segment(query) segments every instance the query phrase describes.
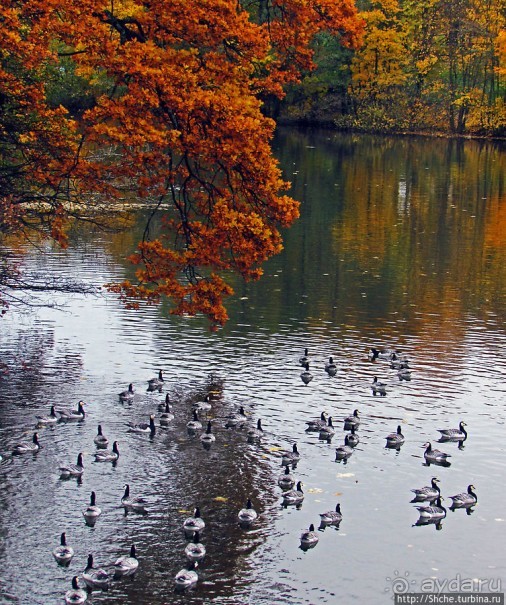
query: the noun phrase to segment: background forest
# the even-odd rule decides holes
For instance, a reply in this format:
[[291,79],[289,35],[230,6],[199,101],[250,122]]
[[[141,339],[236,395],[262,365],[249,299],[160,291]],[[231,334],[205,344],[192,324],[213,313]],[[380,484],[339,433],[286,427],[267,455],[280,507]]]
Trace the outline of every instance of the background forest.
[[321,33],[315,43],[317,70],[303,78],[301,85],[292,86],[285,100],[274,109],[279,118],[312,122],[324,122],[340,128],[380,132],[441,132],[458,134],[504,136],[506,120],[505,102],[506,46],[506,3],[502,0],[380,0],[373,2],[358,0],[356,5],[366,26],[362,46],[356,50],[343,49],[334,37]]
[[[269,97],[266,102],[267,113],[279,120],[323,124],[341,129],[385,133],[412,132],[432,132],[489,136],[504,136],[506,125],[505,97],[506,93],[506,0],[379,0],[375,2],[356,0],[358,15],[365,27],[360,48],[349,48],[336,33],[320,32],[312,43],[317,70],[308,70],[302,75],[301,82],[292,84],[285,98]],[[85,110],[93,98],[81,79],[72,77],[72,69],[53,74],[53,100],[74,111]]]

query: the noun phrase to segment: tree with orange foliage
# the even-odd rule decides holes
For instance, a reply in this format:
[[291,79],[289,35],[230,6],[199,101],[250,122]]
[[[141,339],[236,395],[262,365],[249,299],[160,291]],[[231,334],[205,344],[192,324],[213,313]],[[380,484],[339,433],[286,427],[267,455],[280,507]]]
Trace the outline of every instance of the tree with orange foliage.
[[75,124],[61,107],[52,108],[47,104],[45,90],[45,71],[51,62],[57,64],[59,58],[50,47],[50,39],[44,27],[45,19],[35,11],[27,17],[14,3],[3,3],[0,12],[3,33],[0,45],[0,219],[0,233],[5,234],[36,226],[32,218],[36,211],[45,218],[44,222],[54,237],[63,244],[65,239],[61,225],[62,218],[61,205],[67,197],[61,186],[73,167],[79,143]]
[[[24,168],[24,178],[1,199],[2,214],[8,215],[11,206],[28,211],[35,191],[48,201],[52,236],[64,244],[64,226],[70,205],[59,200],[61,195],[69,195],[74,207],[95,197],[112,202],[127,188],[152,208],[151,221],[161,221],[161,236],[151,241],[148,228],[132,260],[139,265],[136,282],[110,286],[135,307],[139,300],[157,302],[164,296],[173,301],[173,313],[204,313],[214,326],[222,325],[228,317],[222,300],[233,292],[225,277],[231,270],[250,280],[262,274],[261,263],[282,249],[279,226],[288,226],[298,217],[298,203],[283,193],[288,189],[269,146],[275,123],[263,115],[261,97],[272,94],[282,97],[284,84],[298,79],[301,69],[311,67],[310,39],[323,29],[341,36],[344,44],[356,45],[361,27],[352,0],[262,0],[240,3],[230,0],[119,0],[114,3],[98,0],[32,0],[28,3],[4,1],[0,13],[4,34],[1,51],[0,93],[20,104],[34,77],[36,83],[23,128],[18,128],[14,157]],[[95,105],[74,122],[61,107],[51,108],[45,103],[43,75],[61,53],[71,58],[77,74],[92,83],[99,77],[111,84],[108,90],[97,96]],[[30,163],[23,163],[27,144],[35,151]],[[9,89],[9,65],[16,80]],[[8,146],[1,145],[2,160]]]

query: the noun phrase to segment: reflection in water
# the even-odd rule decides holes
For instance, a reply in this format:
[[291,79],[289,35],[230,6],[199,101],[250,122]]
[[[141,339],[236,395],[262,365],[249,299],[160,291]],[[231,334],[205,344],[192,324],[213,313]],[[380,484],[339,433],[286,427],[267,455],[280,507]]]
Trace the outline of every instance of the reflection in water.
[[[111,296],[57,298],[67,312],[46,309],[30,316],[6,315],[0,339],[0,567],[0,601],[39,604],[59,601],[92,552],[98,567],[108,568],[135,543],[139,567],[134,577],[112,581],[109,592],[94,591],[93,603],[165,605],[179,602],[262,605],[381,601],[395,570],[408,573],[417,586],[426,577],[504,578],[504,424],[506,242],[503,236],[506,219],[504,150],[494,143],[343,136],[332,133],[280,131],[275,141],[282,168],[302,206],[302,219],[285,234],[285,251],[266,265],[264,278],[258,283],[234,283],[238,295],[230,301],[230,323],[214,335],[201,319],[166,317],[163,309],[126,310]],[[26,255],[27,268],[78,277],[95,286],[133,276],[124,260],[142,234],[142,211],[131,232],[117,235],[75,231],[69,250]],[[410,503],[412,485],[427,485],[436,471],[443,497],[458,493],[464,485],[476,485],[480,503],[444,518],[444,533],[412,529],[417,502]],[[187,563],[184,521],[198,506],[206,525],[198,538],[207,551],[197,570],[199,580],[190,592],[175,593],[175,576]],[[421,444],[438,440],[440,427],[456,427],[463,420],[470,434],[465,443],[448,440],[443,449],[452,456],[451,468],[424,463]],[[10,453],[16,442],[31,440],[38,418],[54,410],[78,411],[78,401],[85,401],[83,418],[38,426],[41,452],[13,458]],[[300,552],[298,537],[339,501],[346,513],[341,523],[319,532],[318,548]],[[68,568],[58,566],[51,554],[63,531],[76,552]],[[101,463],[96,438],[98,425],[121,454],[110,464]],[[83,480],[60,481],[58,469],[62,461],[74,461],[83,452]],[[409,380],[388,356],[368,357],[371,349],[394,349],[409,359]],[[360,450],[335,465],[335,443],[346,435]],[[294,442],[304,455],[286,476],[278,452],[292,449]],[[399,424],[406,438],[401,452],[385,449],[385,436]],[[145,497],[147,516],[121,505],[127,483],[132,497]],[[250,498],[259,517],[247,528],[239,526],[237,514]],[[338,436],[320,440],[320,429],[331,417]],[[302,383],[300,357],[304,351],[313,380]],[[282,496],[299,484],[299,502],[286,504]],[[373,376],[385,383],[385,396],[373,396]],[[187,425],[198,406],[197,420],[204,428],[188,432]],[[200,441],[211,420],[212,447]],[[82,515],[92,505],[101,509],[98,517]],[[416,522],[442,529],[441,519]],[[134,396],[118,397],[132,383]],[[168,403],[173,419],[161,422]]]

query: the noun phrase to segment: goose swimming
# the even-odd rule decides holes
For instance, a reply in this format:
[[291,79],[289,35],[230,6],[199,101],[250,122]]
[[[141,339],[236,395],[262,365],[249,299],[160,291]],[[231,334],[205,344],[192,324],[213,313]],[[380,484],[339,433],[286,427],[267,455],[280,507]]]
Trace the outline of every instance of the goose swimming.
[[441,435],[440,440],[443,441],[463,441],[467,439],[468,433],[464,427],[467,426],[465,422],[461,421],[458,429],[438,429]]
[[327,422],[327,417],[326,413],[322,410],[320,417],[317,419],[306,421],[307,429],[306,427],[306,432],[319,432],[321,428],[326,426]]
[[452,500],[451,508],[463,508],[472,506],[477,503],[477,497],[474,486],[470,484],[467,489],[467,492],[460,493],[456,495],[450,497]]
[[200,536],[199,531],[195,531],[193,535],[193,539],[185,548],[185,554],[187,558],[191,561],[200,561],[205,557],[206,553],[206,549],[205,545],[200,542]]
[[349,446],[353,447],[357,446],[360,440],[359,436],[356,434],[356,430],[354,425],[351,425],[351,431],[348,435],[348,442]]
[[148,382],[148,391],[152,391],[157,390],[161,391],[165,381],[164,382],[163,374],[162,370],[159,370],[158,376],[154,378],[149,379]]
[[192,534],[197,531],[200,532],[205,528],[205,521],[202,519],[199,507],[196,507],[193,516],[186,518],[183,523],[183,528],[186,534],[190,533]]
[[391,447],[393,448],[400,447],[404,443],[405,439],[404,435],[402,434],[402,430],[399,424],[396,432],[391,434],[387,435],[386,439],[387,443],[387,447]]
[[247,499],[246,507],[241,509],[238,514],[238,519],[240,524],[244,525],[248,525],[254,522],[258,515],[252,504],[251,499]]
[[299,363],[303,368],[309,361],[309,353],[308,348],[305,348],[304,351],[304,355],[299,358]]
[[86,568],[82,574],[82,578],[89,590],[100,589],[104,591],[108,590],[110,581],[110,577],[108,572],[101,568],[95,568],[93,555],[89,553]]
[[164,401],[159,403],[158,406],[158,411],[163,412],[165,411],[167,403],[172,409],[170,394],[166,392],[166,396]]
[[424,454],[425,459],[427,462],[431,462],[443,464],[446,463],[447,465],[451,464],[447,460],[451,455],[436,449],[433,449],[431,444],[432,443],[428,442],[421,446],[426,448]]
[[297,443],[294,443],[291,451],[283,451],[282,456],[281,465],[284,466],[293,465],[297,463],[300,459],[300,454],[297,447]]
[[407,369],[409,365],[409,360],[406,358],[399,358],[395,352],[391,355],[390,364],[391,369],[395,369],[399,370],[403,369]]
[[97,462],[115,462],[118,460],[119,456],[118,442],[114,441],[112,448],[112,450],[100,450],[94,453],[96,463]]
[[282,494],[283,501],[283,505],[287,506],[290,505],[297,505],[301,503],[304,499],[304,494],[302,490],[302,484],[300,480],[295,487],[297,488],[286,491]]
[[398,370],[397,374],[398,376],[400,381],[404,380],[406,381],[410,381],[412,376],[412,371],[408,368],[403,368]]
[[396,352],[389,349],[381,350],[371,347],[369,354],[369,358],[372,362],[377,359],[384,359],[390,361],[392,357]]
[[94,439],[94,441],[95,445],[99,448],[106,448],[109,443],[109,442],[108,438],[104,435],[103,436],[102,426],[98,424],[97,434]]
[[263,436],[264,431],[261,423],[261,419],[258,419],[257,423],[256,428],[255,428],[248,430],[247,436],[248,442],[252,443],[258,441],[260,441]]
[[77,460],[76,464],[69,464],[65,466],[60,466],[59,468],[60,474],[60,478],[65,479],[72,477],[81,477],[84,471],[83,458],[83,453],[78,453]]
[[329,357],[329,361],[325,364],[325,370],[329,375],[330,376],[335,376],[337,372],[337,366],[334,362],[333,357]]
[[119,393],[118,395],[121,402],[129,402],[133,401],[134,397],[134,388],[132,383],[130,383],[127,389]]
[[173,421],[175,417],[172,411],[171,405],[167,402],[166,401],[164,410],[160,416],[159,419],[160,426],[165,427],[169,426],[169,424]]
[[153,415],[150,415],[149,419],[149,423],[137,423],[139,424],[132,423],[128,423],[128,432],[137,433],[150,433],[151,436],[154,436],[156,432],[156,428]]
[[212,425],[211,421],[208,421],[206,431],[200,435],[200,438],[201,442],[205,445],[211,445],[216,439],[215,435],[212,432]]
[[308,385],[313,379],[313,375],[310,373],[309,368],[309,363],[305,363],[305,370],[300,374],[301,380],[305,383],[303,384]]
[[12,451],[12,455],[19,455],[27,453],[35,453],[39,451],[41,447],[38,438],[38,433],[34,433],[31,441],[23,441],[18,443],[13,446]]
[[87,592],[79,587],[78,576],[74,576],[72,579],[72,588],[65,593],[64,598],[66,605],[80,605],[86,602],[88,596]]
[[335,451],[336,455],[336,461],[340,461],[342,460],[346,461],[353,453],[353,447],[350,446],[349,435],[345,435],[345,441],[344,445],[337,447]]
[[446,508],[443,507],[441,502],[443,498],[439,495],[437,499],[435,504],[424,506],[416,507],[419,512],[419,516],[422,518],[439,519],[443,519],[446,515]]
[[79,400],[77,409],[73,410],[68,408],[66,409],[56,410],[57,413],[60,414],[60,421],[77,421],[84,420],[86,416],[84,406],[84,402]]
[[240,407],[237,413],[232,415],[228,417],[225,423],[225,428],[236,428],[241,427],[249,420],[246,414],[243,406]]
[[203,428],[202,423],[200,422],[197,410],[193,410],[192,420],[188,421],[186,425],[187,428],[189,432],[194,432]]
[[125,484],[124,489],[124,494],[121,499],[121,504],[125,510],[125,512],[130,511],[141,513],[146,513],[145,506],[146,508],[147,501],[144,497],[140,496],[130,496],[130,488],[129,484]]
[[308,529],[303,532],[300,537],[301,547],[304,551],[314,547],[318,543],[319,539],[313,524],[311,524]]
[[211,410],[212,408],[211,400],[211,396],[208,392],[205,397],[203,401],[199,401],[195,402],[192,404],[192,408],[200,412],[207,412]]
[[340,505],[341,504],[337,503],[335,510],[331,510],[320,514],[321,523],[328,525],[338,525],[342,520],[342,515]]
[[74,549],[66,544],[66,534],[67,533],[63,532],[60,537],[60,545],[53,550],[52,554],[55,559],[59,565],[65,566],[69,565],[74,555]]
[[96,504],[96,493],[92,490],[90,498],[90,504],[87,508],[83,510],[83,515],[87,524],[89,525],[93,525],[101,514],[101,510]]
[[56,423],[58,419],[58,417],[55,411],[55,407],[54,405],[50,407],[50,412],[48,416],[36,416],[37,424],[40,426],[51,425]]
[[386,395],[386,383],[380,382],[379,382],[377,377],[375,376],[374,375],[373,381],[371,385],[372,390],[374,395],[379,394],[382,396]]
[[355,409],[352,415],[345,418],[344,423],[344,430],[350,430],[353,425],[356,429],[359,425],[361,420],[360,421],[359,413],[357,409]]
[[134,543],[131,546],[129,555],[124,555],[119,557],[114,563],[114,578],[116,579],[120,577],[129,576],[133,577],[138,569],[139,563],[136,554],[136,549]]
[[335,434],[335,430],[333,424],[332,417],[329,417],[326,425],[320,428],[319,435],[319,439],[321,440],[325,440],[330,441],[334,435]]
[[175,584],[176,590],[182,591],[193,587],[197,583],[198,579],[198,575],[196,569],[198,564],[197,561],[191,561],[187,567],[182,569],[176,574],[175,579]]
[[292,489],[295,484],[293,476],[291,475],[289,466],[288,464],[285,468],[284,472],[280,475],[278,479],[278,483],[279,487],[285,491]]
[[426,486],[422,488],[410,490],[415,494],[415,499],[419,501],[427,500],[432,501],[436,499],[440,494],[440,489],[438,485],[439,479],[433,476],[430,486]]

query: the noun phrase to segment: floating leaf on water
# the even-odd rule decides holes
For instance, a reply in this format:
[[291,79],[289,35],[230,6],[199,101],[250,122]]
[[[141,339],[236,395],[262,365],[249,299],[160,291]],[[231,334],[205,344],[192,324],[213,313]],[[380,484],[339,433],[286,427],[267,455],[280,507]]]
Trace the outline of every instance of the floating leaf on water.
[[353,477],[354,475],[354,473],[337,473],[336,476],[338,478],[344,478]]
[[277,446],[273,446],[269,448],[269,451],[275,452],[276,451],[281,451],[283,448]]
[[191,514],[195,511],[191,511],[183,509],[179,509],[178,512],[178,513],[183,514]]
[[213,500],[217,502],[226,502],[228,501],[228,497],[218,496],[213,499]]
[[334,496],[340,497],[342,494],[342,492],[336,492],[335,491]]
[[310,488],[306,491],[309,493],[322,493],[323,491],[323,489],[319,488]]

